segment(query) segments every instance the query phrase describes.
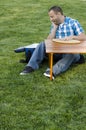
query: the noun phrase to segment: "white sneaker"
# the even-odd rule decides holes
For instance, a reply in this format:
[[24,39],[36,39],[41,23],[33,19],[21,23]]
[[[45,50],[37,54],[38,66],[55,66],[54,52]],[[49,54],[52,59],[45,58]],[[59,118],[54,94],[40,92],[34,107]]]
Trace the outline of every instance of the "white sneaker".
[[[50,70],[47,70],[44,74],[44,76],[51,78],[50,77]],[[52,74],[52,78],[54,81],[54,76]]]

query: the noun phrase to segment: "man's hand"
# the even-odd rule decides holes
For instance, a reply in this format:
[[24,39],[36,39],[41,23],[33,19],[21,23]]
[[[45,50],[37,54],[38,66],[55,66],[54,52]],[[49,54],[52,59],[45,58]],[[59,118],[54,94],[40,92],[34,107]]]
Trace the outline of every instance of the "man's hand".
[[55,38],[56,34],[56,31],[58,27],[58,25],[57,25],[52,22],[52,25],[53,27],[50,34],[48,35],[47,39],[51,39]]
[[66,41],[70,40],[73,40],[73,36],[70,36],[63,38],[60,40],[66,40],[64,41],[68,40]]
[[57,25],[52,22],[52,25],[54,29],[57,29],[58,25]]

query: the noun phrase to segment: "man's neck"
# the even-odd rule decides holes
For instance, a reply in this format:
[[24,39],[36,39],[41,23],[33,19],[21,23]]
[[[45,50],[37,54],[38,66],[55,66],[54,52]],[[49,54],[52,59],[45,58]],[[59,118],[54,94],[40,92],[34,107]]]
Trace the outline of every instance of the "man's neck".
[[65,19],[65,16],[63,15],[62,14],[61,23],[64,23]]

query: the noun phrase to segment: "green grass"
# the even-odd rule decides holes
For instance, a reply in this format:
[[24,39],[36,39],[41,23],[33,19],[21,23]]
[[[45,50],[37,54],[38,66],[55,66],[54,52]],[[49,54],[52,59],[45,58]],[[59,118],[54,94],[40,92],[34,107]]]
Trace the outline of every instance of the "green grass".
[[[50,81],[50,80],[43,76],[43,74],[48,66],[48,62],[44,62],[40,67],[41,68],[33,73],[33,74],[25,76],[20,76],[19,74],[25,66],[25,64],[18,63],[20,59],[24,58],[24,53],[14,53],[14,49],[18,47],[28,45],[35,42],[40,42],[44,40],[47,36],[49,32],[50,27],[50,23],[47,11],[53,5],[59,5],[63,8],[65,15],[72,17],[79,20],[83,27],[86,33],[86,0],[71,0],[73,1],[67,0],[36,0],[0,0],[0,130],[86,130],[86,63],[79,65],[72,65],[68,71],[58,76],[54,81]],[[84,54],[85,58],[86,60],[86,56]]]

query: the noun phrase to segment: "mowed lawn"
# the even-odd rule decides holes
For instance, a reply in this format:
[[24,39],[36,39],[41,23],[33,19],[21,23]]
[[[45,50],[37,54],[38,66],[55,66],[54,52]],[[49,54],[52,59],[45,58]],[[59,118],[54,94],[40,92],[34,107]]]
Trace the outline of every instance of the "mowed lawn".
[[[19,74],[24,68],[26,64],[19,63],[19,60],[25,58],[25,53],[15,53],[13,50],[21,46],[25,46],[34,43],[38,43],[44,40],[47,36],[49,32],[51,23],[50,22],[48,14],[48,9],[54,5],[58,5],[62,7],[65,15],[69,16],[78,20],[79,20],[86,33],[86,0],[28,0],[0,0],[0,130],[86,130],[86,63],[82,64],[75,64],[70,67],[68,71],[56,77],[54,81],[51,81],[43,75],[46,69],[49,65],[48,61],[42,62],[44,63],[40,65],[40,69],[26,76],[20,76]],[[85,60],[86,62],[86,56],[84,53]]]

